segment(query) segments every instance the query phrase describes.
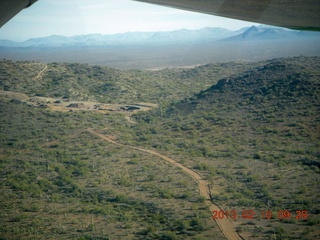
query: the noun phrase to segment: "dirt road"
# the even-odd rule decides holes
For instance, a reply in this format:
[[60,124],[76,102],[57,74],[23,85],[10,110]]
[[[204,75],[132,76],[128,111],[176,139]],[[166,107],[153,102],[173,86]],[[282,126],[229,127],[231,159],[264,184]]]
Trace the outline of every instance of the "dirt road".
[[37,74],[38,75],[34,77],[33,80],[39,80],[45,72],[46,70],[47,72],[48,67],[46,64],[45,67]]
[[129,123],[133,124],[137,124],[137,122],[133,121],[131,118],[131,116],[127,116],[125,117]]
[[[155,151],[142,148],[122,144],[115,141],[107,136],[104,135],[97,132],[92,129],[87,129],[90,133],[94,135],[99,137],[104,140],[117,145],[137,150],[151,154],[160,158],[181,169],[195,180],[198,182],[200,195],[206,198],[205,204],[210,205],[210,209],[211,213],[213,210],[220,211],[221,209],[216,205],[211,203],[210,196],[209,185],[207,181],[199,174],[191,169],[166,156],[159,153]],[[228,218],[224,218],[222,219],[215,219],[221,231],[227,239],[232,240],[242,240],[236,232],[232,223]]]

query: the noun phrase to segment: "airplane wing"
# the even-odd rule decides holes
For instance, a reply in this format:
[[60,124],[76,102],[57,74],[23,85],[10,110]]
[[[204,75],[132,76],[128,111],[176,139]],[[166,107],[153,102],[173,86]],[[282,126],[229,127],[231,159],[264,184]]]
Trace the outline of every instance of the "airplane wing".
[[[320,0],[133,0],[136,1],[149,3],[171,7],[214,15],[265,24],[272,25],[301,30],[311,30],[320,31]],[[32,4],[38,0],[0,0],[0,27],[3,25],[15,15],[24,8],[32,5]]]
[[160,5],[198,12],[242,20],[270,25],[272,25],[301,30],[309,30],[320,31],[320,0],[134,0],[136,1]]
[[38,0],[0,0],[0,27],[1,27],[8,21],[23,9],[30,6],[35,2]]

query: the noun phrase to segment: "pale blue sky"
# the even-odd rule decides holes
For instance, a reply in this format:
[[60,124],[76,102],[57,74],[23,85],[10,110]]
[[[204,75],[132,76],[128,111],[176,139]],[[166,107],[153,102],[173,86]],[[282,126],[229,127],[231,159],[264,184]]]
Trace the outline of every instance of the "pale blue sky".
[[253,23],[235,20],[197,13],[180,10],[128,0],[39,0],[29,8],[22,11],[7,23],[0,29],[0,39],[7,39],[15,41],[23,41],[31,38],[49,36],[54,34],[68,36],[94,33],[109,34],[128,32],[157,31],[167,31],[181,29],[197,29],[205,27],[221,27],[234,30],[253,25]]

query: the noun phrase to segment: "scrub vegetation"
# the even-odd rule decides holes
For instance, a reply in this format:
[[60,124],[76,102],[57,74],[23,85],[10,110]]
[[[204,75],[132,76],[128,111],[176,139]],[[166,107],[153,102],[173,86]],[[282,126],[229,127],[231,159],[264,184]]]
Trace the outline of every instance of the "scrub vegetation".
[[71,99],[81,101],[99,101],[105,103],[151,102],[155,103],[164,102],[170,102],[173,100],[179,100],[206,89],[214,84],[220,79],[230,75],[248,70],[262,63],[256,63],[250,64],[238,62],[209,64],[193,68],[166,69],[157,71],[137,70],[119,70],[106,67],[96,66],[91,66],[87,64],[69,63],[55,63],[45,64],[37,62],[15,62],[4,60],[0,62],[0,71],[1,75],[0,90],[10,91],[24,93],[30,96],[41,96]]
[[[316,57],[297,57],[252,63],[239,63],[235,62],[204,65],[188,69],[168,69],[156,71],[134,70],[121,71],[105,67],[74,64],[0,61],[0,88],[9,94],[0,94],[0,237],[4,239],[224,239],[203,199],[199,195],[197,183],[179,169],[150,154],[107,142],[89,133],[87,129],[93,129],[112,138],[125,145],[137,146],[156,151],[177,161],[201,174],[210,184],[213,202],[225,210],[235,210],[240,217],[243,210],[253,210],[253,219],[232,219],[238,234],[247,239],[318,239],[320,219],[320,193],[318,185],[320,178],[320,107],[320,59]],[[104,113],[92,111],[57,112],[28,104],[21,100],[27,95],[106,103],[131,103],[146,102],[159,104],[154,110],[138,113],[130,117],[137,123],[129,122],[122,113]],[[288,210],[291,214],[290,218],[280,220],[277,215],[279,210]],[[271,219],[262,219],[261,212],[269,210],[273,213]],[[297,219],[297,210],[307,210],[308,217]]]

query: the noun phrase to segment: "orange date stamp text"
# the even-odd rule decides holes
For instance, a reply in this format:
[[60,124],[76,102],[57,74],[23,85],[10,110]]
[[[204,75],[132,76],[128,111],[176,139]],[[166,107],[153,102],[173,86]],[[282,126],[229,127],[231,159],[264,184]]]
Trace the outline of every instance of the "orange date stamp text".
[[212,211],[212,219],[221,219],[225,218],[233,220],[238,219],[252,219],[256,218],[267,219],[272,219],[270,218],[276,219],[276,218],[280,220],[284,219],[286,220],[292,218],[294,218],[298,220],[304,220],[308,218],[308,212],[305,210],[296,210],[295,213],[290,213],[290,211],[286,210],[278,210],[277,212],[273,212],[270,210],[261,210],[259,214],[255,212],[252,210],[244,210],[239,213],[238,213],[234,210],[227,210],[225,211],[221,210],[216,210]]

